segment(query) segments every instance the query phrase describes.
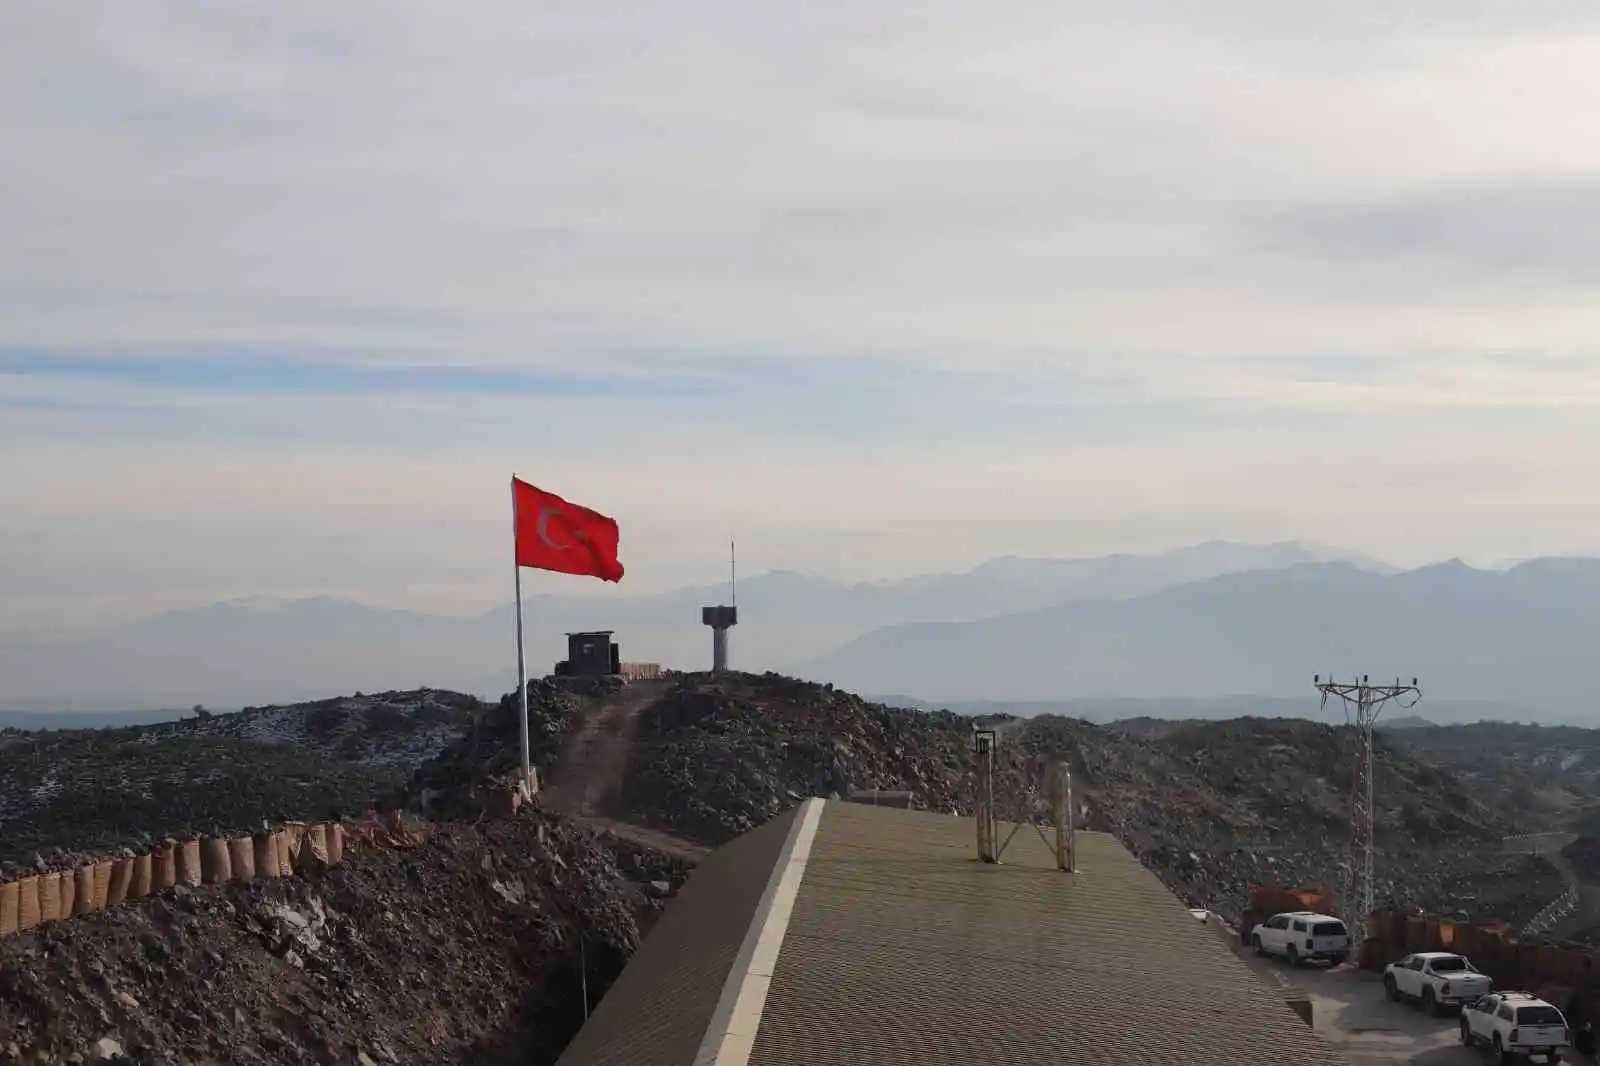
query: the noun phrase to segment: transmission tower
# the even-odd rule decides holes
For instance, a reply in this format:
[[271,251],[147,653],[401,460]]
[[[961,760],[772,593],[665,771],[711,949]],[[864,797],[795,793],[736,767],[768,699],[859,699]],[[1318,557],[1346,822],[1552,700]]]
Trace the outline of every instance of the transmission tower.
[[1341,699],[1348,723],[1353,728],[1354,760],[1349,807],[1349,876],[1344,896],[1345,921],[1350,931],[1353,951],[1360,952],[1366,939],[1368,918],[1374,907],[1374,724],[1385,705],[1393,703],[1403,708],[1413,707],[1422,696],[1415,677],[1408,686],[1397,679],[1391,684],[1371,684],[1366,674],[1357,681],[1340,682],[1330,676],[1314,675],[1314,684],[1321,693],[1321,705],[1325,708],[1330,697]]

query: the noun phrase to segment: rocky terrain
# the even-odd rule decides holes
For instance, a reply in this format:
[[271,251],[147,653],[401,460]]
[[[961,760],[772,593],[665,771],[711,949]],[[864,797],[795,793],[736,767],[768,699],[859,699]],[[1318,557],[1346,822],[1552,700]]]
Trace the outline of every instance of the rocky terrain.
[[[1252,886],[1270,884],[1342,889],[1346,874],[1347,807],[1353,755],[1348,739],[1333,727],[1297,720],[1255,719],[1189,723],[1143,742],[1069,719],[1032,720],[1020,735],[1022,744],[1041,754],[1068,752],[1089,804],[1086,825],[1114,832],[1188,901],[1236,918]],[[1376,901],[1450,916],[1496,916],[1515,923],[1528,919],[1565,888],[1558,870],[1540,858],[1500,854],[1500,837],[1519,828],[1485,796],[1460,787],[1436,769],[1379,740],[1376,765]]]
[[60,847],[96,854],[124,847],[140,848],[167,834],[244,832],[260,827],[263,819],[315,819],[364,810],[406,781],[418,763],[454,745],[490,707],[473,697],[425,689],[344,697],[284,707],[249,708],[236,713],[190,717],[177,722],[121,728],[0,733],[0,879],[8,868]]
[[436,825],[423,843],[411,850],[362,849],[343,865],[311,878],[175,889],[153,899],[0,940],[0,1062],[56,1063],[100,1059],[118,1048],[136,1063],[552,1063],[583,1018],[582,989],[596,1002],[687,870],[532,811],[513,818],[473,825]]
[[[429,842],[409,852],[370,851],[310,879],[178,890],[97,916],[53,924],[0,943],[0,1064],[34,1048],[59,1061],[109,1040],[140,1062],[550,1062],[583,1013],[573,994],[579,927],[593,995],[611,978],[687,865],[538,810],[484,821],[486,796],[510,783],[518,765],[518,705],[420,689],[124,729],[0,735],[0,862],[43,866],[171,834],[252,829],[264,820],[403,806],[433,821]],[[1072,766],[1077,823],[1115,834],[1187,901],[1237,919],[1253,886],[1341,887],[1351,747],[1340,730],[1284,718],[1097,726],[1073,718],[997,718],[997,796],[1002,815],[1045,812],[1044,769],[1058,758]],[[883,707],[834,688],[771,675],[674,675],[631,721],[618,818],[708,846],[726,841],[808,795],[846,795],[857,789],[909,789],[922,809],[970,812],[975,779],[970,717]],[[1560,872],[1542,858],[1501,855],[1501,835],[1546,828],[1560,805],[1536,788],[1512,803],[1492,761],[1474,773],[1440,768],[1397,739],[1381,736],[1378,757],[1378,901],[1461,917],[1529,918],[1565,888]],[[532,760],[556,774],[585,714],[622,687],[617,680],[547,679],[529,685]]]
[[1499,722],[1482,722],[1466,725],[1416,727],[1383,731],[1388,742],[1443,769],[1466,788],[1491,789],[1503,794],[1510,809],[1545,826],[1579,815],[1582,809],[1600,799],[1600,730],[1565,726],[1546,726]]
[[952,713],[909,711],[883,707],[837,689],[771,675],[686,675],[640,720],[634,768],[624,788],[627,807],[639,820],[709,844],[723,843],[807,796],[847,795],[851,788],[912,788],[922,808],[953,812],[971,809],[971,722]]
[[[431,816],[459,816],[478,812],[482,788],[512,786],[520,767],[521,705],[514,691],[492,706],[484,706],[457,741],[418,765],[400,790],[388,798],[391,805],[412,807]],[[624,684],[619,679],[568,677],[536,680],[528,683],[530,761],[537,769],[546,770],[558,759],[563,742],[586,707],[619,691]]]
[[[69,866],[84,856],[143,849],[165,836],[248,833],[266,821],[353,816],[372,807],[417,806],[425,789],[438,793],[436,813],[473,813],[472,787],[510,781],[519,761],[519,708],[513,693],[492,704],[458,693],[425,689],[341,697],[308,703],[191,717],[176,722],[116,729],[0,732],[0,881],[26,866]],[[549,679],[530,682],[531,749],[536,765],[549,766],[559,750],[560,739],[587,701],[604,696],[621,683],[613,680]]]
[[[1115,833],[1189,902],[1237,918],[1252,887],[1262,884],[1339,887],[1344,879],[1344,814],[1351,771],[1351,747],[1334,728],[1295,720],[1257,719],[1189,723],[1140,735],[1048,715],[1000,723],[999,788],[1003,806],[1042,812],[1042,766],[1062,756],[1072,764],[1080,825]],[[843,795],[864,788],[909,789],[923,809],[970,811],[974,778],[970,720],[953,714],[884,708],[833,688],[769,675],[690,675],[645,715],[639,727],[637,764],[626,791],[634,817],[706,843],[720,843],[806,795]],[[1542,859],[1500,855],[1500,837],[1528,827],[1497,807],[1499,796],[1470,788],[1380,737],[1378,761],[1378,901],[1448,913],[1525,920],[1564,890],[1560,873]]]

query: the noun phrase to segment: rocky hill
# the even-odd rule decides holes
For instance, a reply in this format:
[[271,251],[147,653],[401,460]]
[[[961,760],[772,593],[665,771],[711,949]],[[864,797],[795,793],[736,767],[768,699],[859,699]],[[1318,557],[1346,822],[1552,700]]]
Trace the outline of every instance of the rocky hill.
[[[168,723],[112,729],[0,731],[0,879],[21,865],[66,866],[81,854],[102,854],[122,848],[142,849],[166,835],[249,832],[266,820],[317,819],[416,802],[423,788],[444,791],[508,776],[518,762],[519,709],[514,693],[493,704],[460,693],[423,689],[347,696],[293,705],[249,708],[233,713],[195,716]],[[612,690],[620,682],[551,678],[529,683],[534,762],[546,766],[556,756],[561,736],[585,702]],[[465,789],[460,789],[458,814],[471,805]]]
[[89,917],[50,924],[0,942],[0,1061],[38,1064],[97,1061],[120,1049],[133,1063],[293,1064],[552,1063],[583,1020],[581,966],[592,1001],[602,994],[687,871],[558,820],[525,811],[513,820],[435,826],[424,843],[410,851],[365,849],[313,878],[185,888]]
[[197,716],[169,723],[113,729],[0,732],[0,871],[58,847],[88,852],[143,846],[165,834],[249,831],[266,819],[327,817],[343,812],[358,813],[405,780],[417,763],[454,744],[488,708],[473,697],[425,689],[344,697],[284,707],[250,708],[237,713]]
[[[100,851],[180,832],[239,831],[279,816],[311,817],[402,804],[436,819],[431,843],[411,853],[371,853],[310,880],[173,891],[131,907],[34,931],[0,944],[0,1031],[20,1046],[88,1056],[103,1037],[158,1061],[253,1061],[241,1048],[264,1032],[263,1061],[509,1061],[515,1047],[548,1062],[573,1026],[571,929],[591,929],[596,983],[617,967],[685,867],[541,812],[479,824],[485,787],[504,786],[518,763],[519,706],[513,693],[493,705],[455,694],[424,690],[335,699],[121,730],[6,733],[0,740],[0,861],[66,865],[54,848]],[[1058,758],[1072,766],[1077,823],[1115,834],[1187,901],[1236,919],[1256,884],[1340,887],[1351,747],[1340,730],[1285,718],[1103,726],[1065,717],[995,718],[1000,813],[1044,812],[1044,768]],[[717,845],[810,795],[847,795],[855,789],[908,789],[922,809],[970,812],[974,793],[973,720],[956,714],[887,708],[834,688],[772,675],[675,675],[633,721],[619,816],[689,840]],[[1378,901],[1451,915],[1525,920],[1564,889],[1558,870],[1539,858],[1500,855],[1501,835],[1540,828],[1532,806],[1508,803],[1492,759],[1473,777],[1440,768],[1398,739],[1381,737],[1378,762]],[[528,687],[534,762],[559,771],[565,744],[621,682],[547,678]]]
[[[1092,726],[1068,730],[1056,723],[1035,723],[1060,746],[1080,749],[1089,791],[1099,804],[1098,820],[1126,840],[1181,893],[1232,916],[1247,885],[1293,882],[1338,888],[1345,877],[1348,799],[1354,756],[1348,735],[1332,727],[1296,720],[1243,719],[1189,724],[1149,741],[1098,742]],[[1375,755],[1376,901],[1458,916],[1494,915],[1515,923],[1529,918],[1563,890],[1559,871],[1540,858],[1500,855],[1500,837],[1529,828],[1498,803],[1497,793],[1469,787],[1379,737]]]
[[1577,809],[1600,798],[1600,730],[1568,726],[1545,726],[1504,722],[1480,722],[1475,724],[1408,728],[1385,732],[1390,742],[1442,768],[1468,788],[1505,789],[1509,800],[1519,807],[1539,811],[1535,816],[1549,822],[1551,817],[1575,813]]
[[[1331,727],[1301,721],[1248,719],[1195,723],[1143,737],[1073,719],[1043,717],[1005,722],[999,772],[1007,802],[1041,810],[1042,765],[1064,756],[1073,767],[1080,825],[1114,832],[1188,901],[1236,917],[1256,884],[1337,885],[1341,883],[1351,755],[1348,743]],[[974,778],[970,720],[950,713],[889,709],[835,689],[771,675],[689,675],[647,712],[639,728],[637,762],[626,791],[635,818],[707,843],[720,843],[807,795],[846,795],[852,789],[909,789],[926,810],[970,811]],[[1559,872],[1540,859],[1499,856],[1499,838],[1526,827],[1500,809],[1497,796],[1464,786],[1408,752],[1380,740],[1378,782],[1379,900],[1441,912],[1497,915],[1512,921],[1524,920],[1563,890]]]
[[[400,790],[387,799],[391,805],[410,807],[430,816],[453,817],[478,813],[484,787],[511,788],[520,769],[521,706],[514,691],[476,715],[467,731],[452,743],[418,765]],[[536,769],[547,770],[559,757],[564,739],[571,733],[581,715],[596,702],[620,691],[624,683],[618,678],[552,677],[528,683],[529,760]]]

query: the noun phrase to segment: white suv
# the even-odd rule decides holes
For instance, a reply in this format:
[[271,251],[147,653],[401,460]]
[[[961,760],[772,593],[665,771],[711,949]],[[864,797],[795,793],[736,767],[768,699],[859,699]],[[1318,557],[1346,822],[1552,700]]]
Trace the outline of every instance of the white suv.
[[1257,925],[1252,932],[1250,942],[1257,955],[1281,955],[1294,967],[1311,960],[1324,960],[1337,967],[1348,959],[1351,947],[1349,933],[1344,923],[1336,917],[1305,911],[1278,914]]
[[1545,1001],[1525,992],[1506,991],[1488,994],[1470,1003],[1463,1009],[1459,1028],[1461,1042],[1467,1046],[1488,1045],[1503,1062],[1521,1058],[1540,1063],[1560,1062],[1561,1050],[1571,1045],[1571,1032],[1561,1011]]

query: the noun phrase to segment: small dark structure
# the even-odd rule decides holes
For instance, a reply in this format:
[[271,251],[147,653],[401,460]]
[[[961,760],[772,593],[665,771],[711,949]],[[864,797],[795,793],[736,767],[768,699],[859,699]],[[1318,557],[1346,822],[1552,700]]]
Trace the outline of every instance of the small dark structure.
[[619,645],[611,639],[614,631],[590,631],[566,634],[568,642],[568,658],[557,664],[554,673],[558,676],[598,676],[621,674],[621,661]]

